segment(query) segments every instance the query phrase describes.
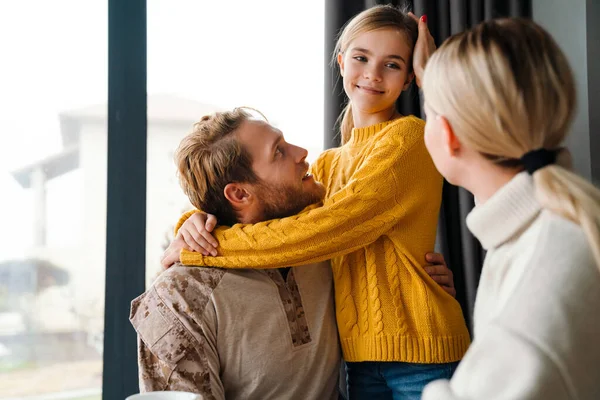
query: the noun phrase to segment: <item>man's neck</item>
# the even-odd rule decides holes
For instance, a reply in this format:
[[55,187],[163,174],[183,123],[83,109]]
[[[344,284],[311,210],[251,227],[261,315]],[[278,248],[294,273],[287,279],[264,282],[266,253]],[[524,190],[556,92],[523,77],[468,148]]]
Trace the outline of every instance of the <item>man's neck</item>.
[[244,210],[238,212],[238,223],[247,224],[253,224],[258,223],[264,221],[263,215],[259,212],[254,210]]

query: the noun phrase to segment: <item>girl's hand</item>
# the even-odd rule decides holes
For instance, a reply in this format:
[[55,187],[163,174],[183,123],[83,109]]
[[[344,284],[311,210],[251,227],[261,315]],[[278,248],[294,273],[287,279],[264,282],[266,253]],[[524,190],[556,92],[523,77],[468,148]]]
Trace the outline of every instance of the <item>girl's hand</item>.
[[161,259],[161,263],[164,268],[169,268],[175,263],[180,261],[180,253],[182,249],[198,252],[206,256],[210,255],[217,256],[216,248],[219,244],[210,233],[217,224],[217,218],[213,215],[199,212],[191,215],[181,226],[175,238],[170,244],[163,254]]
[[414,48],[413,61],[413,70],[415,74],[415,80],[418,87],[421,87],[423,75],[427,62],[431,56],[431,55],[436,49],[435,41],[428,28],[426,14],[419,18],[411,12],[409,12],[409,16],[413,18],[418,24],[418,38]]
[[217,219],[214,215],[201,212],[196,212],[189,217],[182,225],[179,230],[177,236],[181,236],[186,244],[189,248],[206,256],[210,255],[217,256],[217,252],[216,250],[218,243],[210,232],[212,232],[217,223]]
[[454,286],[453,275],[452,271],[447,266],[442,254],[436,253],[426,253],[426,261],[430,263],[431,265],[425,267],[425,270],[432,278],[436,282],[448,293],[453,297],[456,297],[456,291]]

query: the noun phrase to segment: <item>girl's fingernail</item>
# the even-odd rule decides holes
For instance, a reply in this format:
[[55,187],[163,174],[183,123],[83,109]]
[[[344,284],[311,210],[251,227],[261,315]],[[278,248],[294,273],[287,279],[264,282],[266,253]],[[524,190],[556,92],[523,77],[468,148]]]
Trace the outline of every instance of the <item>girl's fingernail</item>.
[[421,17],[421,20],[425,23],[427,23],[427,17],[428,16],[424,15]]

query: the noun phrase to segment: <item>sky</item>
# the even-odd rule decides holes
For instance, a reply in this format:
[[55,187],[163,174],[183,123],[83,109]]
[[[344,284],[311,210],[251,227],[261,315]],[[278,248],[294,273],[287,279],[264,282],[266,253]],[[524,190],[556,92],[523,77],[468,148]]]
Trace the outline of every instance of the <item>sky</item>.
[[[324,0],[311,0],[303,2],[285,2],[274,0],[239,0],[217,1],[191,0],[148,0],[148,94],[167,93],[222,107],[245,105],[259,109],[285,133],[287,141],[307,147],[318,148],[322,145],[323,120],[324,22]],[[0,50],[3,61],[0,67],[0,234],[0,260],[24,256],[32,242],[32,194],[18,185],[9,172],[60,151],[62,147],[58,119],[59,112],[107,102],[107,0],[21,0],[0,2]],[[81,208],[82,198],[74,188],[80,177],[76,171],[48,183],[48,245],[65,246],[74,243],[68,234],[80,221],[68,220],[69,213]]]

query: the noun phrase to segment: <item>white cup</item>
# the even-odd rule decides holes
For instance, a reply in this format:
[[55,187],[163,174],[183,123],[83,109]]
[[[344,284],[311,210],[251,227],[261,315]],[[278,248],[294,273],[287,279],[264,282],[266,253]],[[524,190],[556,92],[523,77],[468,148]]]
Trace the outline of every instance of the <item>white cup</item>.
[[173,391],[161,391],[157,392],[150,392],[132,395],[126,398],[126,400],[202,400],[201,396],[197,394],[187,392]]

